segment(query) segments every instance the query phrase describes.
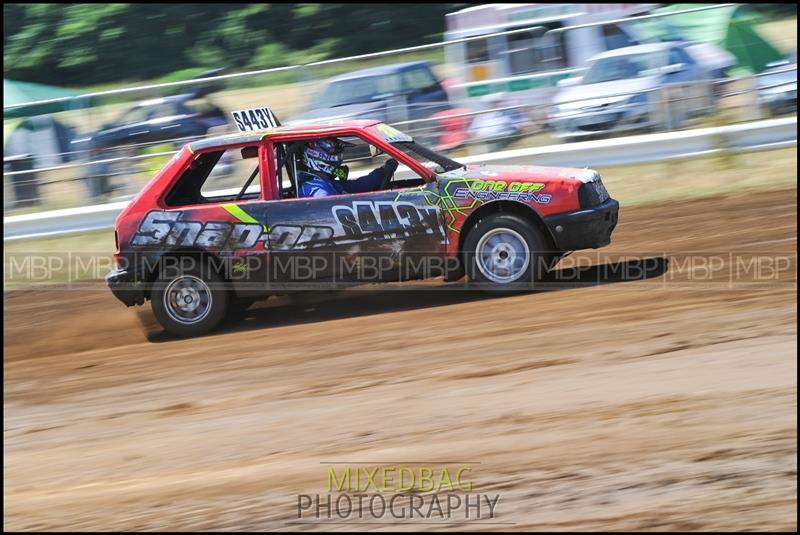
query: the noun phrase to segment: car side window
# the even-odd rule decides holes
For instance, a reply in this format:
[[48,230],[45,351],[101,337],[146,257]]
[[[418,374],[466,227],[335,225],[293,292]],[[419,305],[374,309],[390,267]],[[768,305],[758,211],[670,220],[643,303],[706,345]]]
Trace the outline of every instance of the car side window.
[[148,118],[147,108],[143,106],[136,106],[128,111],[120,117],[121,118],[117,121],[121,124],[129,124],[143,122],[147,120]]
[[214,202],[256,199],[260,197],[261,185],[258,162],[258,145],[205,152],[198,154],[181,176],[165,199],[168,206],[179,206]]
[[693,60],[683,49],[679,48],[671,48],[669,55],[669,65],[679,64],[683,64],[689,66],[693,64]]
[[153,107],[150,111],[148,115],[148,119],[155,119],[163,117],[167,117],[182,114],[180,107],[173,103],[163,103]]
[[[361,189],[360,185],[356,187],[350,187],[354,183],[366,177],[377,169],[382,167],[390,159],[395,158],[390,154],[386,154],[363,138],[354,135],[336,137],[344,146],[342,167],[345,172],[344,176],[334,179],[329,179],[339,184],[351,183],[343,188],[347,190],[361,192],[376,191],[380,188]],[[278,142],[274,144],[274,155],[277,172],[277,178],[281,199],[297,198],[297,187],[301,187],[304,180],[319,173],[307,173],[303,161],[303,149],[308,142],[318,138],[309,138],[304,140],[282,143]],[[417,174],[405,170],[403,180],[398,180],[395,176],[391,183],[392,189],[422,185],[425,180]],[[300,184],[295,184],[295,180],[299,180]]]
[[380,151],[374,146],[358,136],[346,136],[339,139],[346,144],[343,156],[344,163],[348,168],[348,174],[347,181],[356,180],[370,173],[375,169],[384,165],[391,156]]
[[391,74],[382,76],[377,79],[375,87],[379,95],[393,94],[399,92],[400,82],[399,75],[395,74]]
[[426,90],[437,90],[438,82],[429,70],[425,68],[417,68],[411,70],[405,71],[403,75],[403,82],[405,89],[414,92],[420,92]]

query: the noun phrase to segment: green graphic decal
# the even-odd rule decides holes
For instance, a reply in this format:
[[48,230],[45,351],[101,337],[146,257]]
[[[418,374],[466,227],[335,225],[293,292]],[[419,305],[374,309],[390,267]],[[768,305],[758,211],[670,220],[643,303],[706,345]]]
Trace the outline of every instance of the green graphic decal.
[[385,140],[390,143],[399,142],[411,142],[412,138],[406,134],[384,123],[380,123],[377,127],[378,131],[383,135]]
[[456,233],[461,230],[454,226],[457,219],[457,214],[466,216],[474,207],[483,203],[477,199],[471,199],[468,204],[460,205],[453,196],[453,192],[458,185],[469,187],[476,182],[484,182],[478,179],[457,178],[455,179],[450,179],[445,183],[441,194],[437,192],[422,186],[414,190],[398,193],[395,199],[397,202],[401,197],[411,195],[417,196],[422,195],[427,203],[442,210],[446,216],[446,228]]
[[550,202],[551,195],[538,192],[546,186],[542,183],[526,182],[508,182],[496,180],[490,180],[456,177],[447,179],[439,193],[424,186],[410,191],[399,192],[394,201],[400,200],[404,196],[412,195],[417,196],[422,195],[427,203],[438,208],[444,212],[447,229],[455,233],[461,232],[455,225],[459,215],[466,217],[477,206],[493,200],[509,200],[528,203],[533,202],[545,204]]
[[[262,224],[246,212],[239,206],[235,204],[227,203],[229,204],[222,204],[221,207],[234,217],[241,222],[245,223],[258,224]],[[269,229],[267,225],[263,224],[262,226],[264,231],[268,233]]]

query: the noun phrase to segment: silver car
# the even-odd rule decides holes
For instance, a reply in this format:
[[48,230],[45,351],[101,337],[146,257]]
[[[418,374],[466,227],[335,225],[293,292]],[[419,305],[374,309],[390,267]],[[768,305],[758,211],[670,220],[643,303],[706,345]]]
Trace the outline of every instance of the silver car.
[[652,130],[665,127],[678,128],[686,119],[709,109],[714,101],[713,80],[721,73],[720,65],[731,65],[736,61],[728,53],[705,44],[696,44],[676,41],[647,44],[621,48],[597,55],[590,59],[583,77],[562,80],[549,112],[548,124],[558,138],[569,139],[635,130]]
[[792,112],[797,110],[797,73],[796,50],[792,57],[785,60],[769,64],[767,69],[758,75],[758,94],[759,104],[763,112],[769,116]]

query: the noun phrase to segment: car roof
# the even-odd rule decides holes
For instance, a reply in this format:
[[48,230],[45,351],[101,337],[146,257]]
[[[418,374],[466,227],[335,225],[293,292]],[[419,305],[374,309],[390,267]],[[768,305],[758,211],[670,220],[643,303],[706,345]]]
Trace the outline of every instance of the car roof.
[[362,129],[381,123],[376,120],[348,120],[342,121],[321,122],[317,124],[310,124],[290,126],[281,126],[276,128],[250,132],[242,132],[211,137],[195,141],[186,145],[191,152],[195,152],[209,148],[227,145],[235,145],[245,143],[255,143],[267,137],[283,134],[324,134],[331,131],[335,132],[345,129]]
[[340,81],[350,79],[372,76],[378,76],[396,73],[415,67],[422,66],[426,66],[430,63],[426,61],[413,61],[415,62],[410,62],[380,66],[371,68],[354,71],[337,76],[330,79],[330,82]]
[[687,44],[682,41],[670,41],[666,42],[649,43],[620,48],[601,53],[596,55],[591,58],[591,61],[613,57],[615,57],[636,54],[660,52],[676,46],[683,46]]
[[187,101],[195,98],[194,94],[190,93],[184,94],[172,95],[141,101],[135,104],[135,107],[144,107],[167,103],[175,103]]

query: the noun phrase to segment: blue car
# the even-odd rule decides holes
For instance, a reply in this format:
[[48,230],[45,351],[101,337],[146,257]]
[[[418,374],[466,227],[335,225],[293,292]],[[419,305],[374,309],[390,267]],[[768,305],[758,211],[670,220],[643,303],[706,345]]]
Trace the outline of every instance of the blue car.
[[90,161],[86,168],[86,180],[91,198],[98,199],[122,188],[110,179],[116,175],[136,174],[136,164],[131,162],[120,162],[108,163],[103,160],[136,155],[144,146],[163,143],[178,144],[207,135],[212,128],[228,125],[229,121],[222,109],[205,99],[202,90],[189,93],[172,95],[140,102],[127,110],[116,119],[103,125],[96,131],[80,137],[73,141],[73,150],[86,156]]
[[[313,101],[309,110],[286,121],[290,125],[299,125],[339,119],[372,119],[391,124],[403,123],[431,117],[435,113],[451,108],[446,92],[432,71],[430,62],[419,61],[371,68],[352,72],[332,78]],[[433,130],[433,124],[421,124],[417,128],[413,125],[403,125],[404,130],[419,137],[420,130]]]
[[84,148],[99,149],[138,144],[164,142],[190,137],[200,137],[206,135],[211,128],[228,124],[228,119],[220,108],[205,100],[199,100],[195,92],[143,101],[130,108],[114,121],[105,124],[97,131],[80,140]]

